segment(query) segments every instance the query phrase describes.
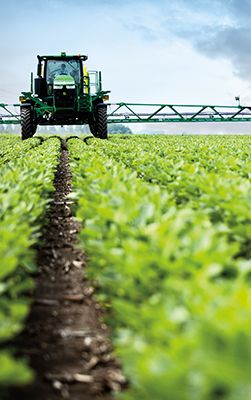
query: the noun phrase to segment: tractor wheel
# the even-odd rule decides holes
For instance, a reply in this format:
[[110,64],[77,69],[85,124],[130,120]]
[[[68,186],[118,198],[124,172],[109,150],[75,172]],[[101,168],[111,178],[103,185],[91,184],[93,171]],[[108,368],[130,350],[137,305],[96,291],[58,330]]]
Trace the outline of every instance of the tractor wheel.
[[97,134],[97,137],[101,139],[106,139],[108,138],[107,123],[107,107],[104,105],[100,106],[97,106],[96,113]]
[[91,132],[94,137],[102,139],[106,139],[108,138],[107,129],[107,107],[104,105],[98,105],[95,110],[94,115],[91,115],[89,121],[89,127]]
[[22,140],[25,140],[32,137],[35,134],[36,130],[36,124],[33,123],[32,116],[32,112],[31,107],[24,106],[22,107],[21,108],[21,132]]

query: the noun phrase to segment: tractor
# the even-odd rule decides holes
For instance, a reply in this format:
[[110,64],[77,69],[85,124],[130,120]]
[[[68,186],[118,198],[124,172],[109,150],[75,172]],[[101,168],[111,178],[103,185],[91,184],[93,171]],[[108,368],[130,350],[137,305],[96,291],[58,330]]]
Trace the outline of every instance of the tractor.
[[63,51],[59,56],[38,56],[37,77],[33,80],[33,74],[31,74],[31,87],[30,92],[23,92],[19,99],[20,100],[21,128],[22,140],[32,137],[35,133],[38,125],[81,125],[88,124],[91,132],[96,137],[102,139],[107,139],[107,104],[103,102],[109,99],[108,91],[103,91],[102,86],[101,71],[92,71],[88,72],[84,62],[89,58],[85,55],[67,55]]

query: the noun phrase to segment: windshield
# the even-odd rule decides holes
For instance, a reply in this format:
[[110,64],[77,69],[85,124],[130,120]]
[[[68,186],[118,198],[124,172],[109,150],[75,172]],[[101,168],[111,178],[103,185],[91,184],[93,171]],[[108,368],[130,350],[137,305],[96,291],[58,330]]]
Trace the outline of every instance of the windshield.
[[59,75],[69,75],[73,77],[77,85],[78,84],[80,83],[80,62],[76,60],[71,60],[67,61],[63,60],[47,60],[46,80],[48,84],[52,84],[55,77]]

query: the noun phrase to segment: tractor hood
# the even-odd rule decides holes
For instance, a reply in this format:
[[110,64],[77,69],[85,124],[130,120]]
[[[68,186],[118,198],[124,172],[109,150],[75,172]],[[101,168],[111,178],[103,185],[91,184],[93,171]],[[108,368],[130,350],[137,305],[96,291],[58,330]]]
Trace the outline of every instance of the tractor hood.
[[74,78],[70,75],[59,75],[55,77],[53,83],[53,88],[56,89],[63,89],[63,87],[66,87],[68,89],[75,89],[75,82]]

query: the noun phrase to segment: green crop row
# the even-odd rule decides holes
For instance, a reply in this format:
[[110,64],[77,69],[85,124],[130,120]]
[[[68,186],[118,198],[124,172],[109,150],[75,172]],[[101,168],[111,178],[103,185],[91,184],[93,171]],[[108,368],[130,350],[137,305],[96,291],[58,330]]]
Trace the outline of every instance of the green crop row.
[[[251,138],[248,136],[183,136],[147,136],[140,136],[126,137],[122,140],[116,136],[112,136],[109,142],[110,151],[119,146],[122,158],[126,150],[128,157],[123,160],[131,165],[130,160],[134,166],[133,152],[131,155],[131,150],[134,149],[137,151],[139,158],[146,157],[150,152],[158,160],[159,156],[165,159],[166,167],[175,167],[175,169],[180,169],[188,163],[194,164],[196,168],[204,168],[209,171],[218,169],[223,170],[237,170],[241,171],[242,163],[250,159]],[[219,157],[222,151],[224,154],[224,158]],[[207,157],[201,157],[201,154],[207,154]],[[154,158],[149,167],[153,164]],[[129,159],[132,154],[132,160]],[[228,162],[226,163],[226,157]]]
[[236,174],[245,177],[250,177],[251,157],[251,138],[242,136],[226,137],[195,136],[183,137],[176,136],[142,137],[135,137],[130,139],[118,141],[120,140],[114,136],[109,142],[103,142],[99,144],[107,154],[122,162],[127,166],[138,171],[140,177],[151,182],[157,182],[163,184],[168,184],[176,181],[182,180],[180,174],[187,172],[191,176],[205,172],[224,172]]
[[28,141],[23,142],[19,137],[15,136],[11,137],[12,136],[3,135],[4,137],[3,139],[0,135],[0,165],[1,165],[18,157],[20,157],[27,156],[27,152],[33,148],[37,147],[41,142],[41,138],[32,138]]
[[[224,223],[229,228],[229,240],[240,243],[240,256],[251,257],[251,248],[250,244],[251,234],[251,212],[250,208],[251,190],[250,174],[251,168],[251,139],[247,137],[235,137],[159,137],[151,139],[138,137],[131,141],[124,139],[120,145],[117,138],[109,142],[97,144],[98,148],[110,157],[136,171],[139,177],[149,182],[156,183],[168,192],[177,206],[182,209],[185,205],[195,209],[202,209],[209,217],[212,222]],[[152,148],[149,147],[152,142]]]
[[[40,146],[30,149],[36,142],[35,138],[19,144],[12,150],[16,155],[16,147],[23,156],[15,159],[1,166],[0,175],[0,257],[1,261],[0,274],[0,344],[3,349],[5,343],[17,335],[23,327],[24,320],[29,310],[30,302],[25,294],[34,287],[31,275],[36,269],[32,247],[39,237],[39,230],[42,224],[42,217],[44,217],[53,188],[54,173],[58,163],[60,148],[60,141],[55,138],[45,140]],[[10,350],[0,350],[0,386],[23,383],[29,381],[32,377],[32,373],[23,361],[17,361]]]
[[[251,319],[250,307],[251,295],[250,279],[251,275],[251,262],[248,257],[244,258],[240,255],[240,245],[236,237],[235,225],[228,222],[232,220],[231,208],[235,209],[236,191],[243,194],[243,211],[235,212],[242,217],[239,226],[245,226],[247,238],[249,212],[242,174],[221,175],[221,180],[211,180],[211,171],[203,171],[204,186],[210,185],[210,196],[206,193],[204,197],[205,206],[193,204],[198,197],[190,186],[200,172],[194,173],[192,182],[188,172],[179,177],[184,180],[180,185],[188,190],[192,198],[178,204],[173,192],[174,186],[168,189],[138,179],[139,173],[131,170],[113,158],[120,160],[124,150],[137,161],[137,154],[143,159],[140,154],[141,137],[133,142],[120,140],[116,155],[111,158],[110,146],[113,141],[106,143],[94,140],[89,147],[79,140],[71,139],[69,143],[74,194],[78,201],[76,211],[77,218],[83,223],[79,241],[89,255],[89,276],[96,281],[99,291],[99,298],[107,305],[109,322],[113,328],[115,347],[130,382],[130,388],[119,397],[125,400],[217,400],[245,400],[251,397],[251,333],[250,329]],[[213,209],[226,198],[229,206],[229,214],[215,218],[210,211],[210,200]],[[200,157],[205,159],[211,154],[201,151]],[[152,153],[151,168],[156,168]],[[193,164],[189,162],[191,174]],[[249,182],[247,178],[245,184],[249,187]],[[186,162],[184,153],[181,158]]]

